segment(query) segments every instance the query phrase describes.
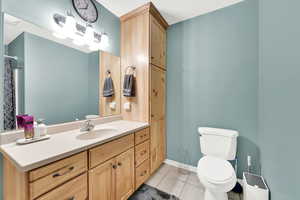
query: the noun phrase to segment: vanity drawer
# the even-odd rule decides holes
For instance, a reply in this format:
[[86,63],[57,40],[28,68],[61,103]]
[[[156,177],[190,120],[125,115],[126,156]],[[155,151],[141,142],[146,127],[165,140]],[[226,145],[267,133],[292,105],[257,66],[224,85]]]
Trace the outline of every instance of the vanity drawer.
[[86,200],[88,195],[87,179],[87,175],[86,173],[82,175],[73,179],[59,187],[42,196],[35,200]]
[[140,166],[136,168],[135,175],[136,179],[135,183],[136,189],[147,180],[150,175],[150,163],[148,158],[147,160],[143,162]]
[[135,143],[136,145],[141,143],[149,139],[150,135],[149,128],[147,128],[142,130],[141,130],[135,133]]
[[113,157],[114,157],[131,148],[134,146],[134,134],[129,134],[131,135],[125,136],[123,137],[107,143],[101,145],[90,150],[89,151],[89,168],[93,168],[102,163]]
[[29,172],[29,181],[30,179],[29,188],[31,200],[41,195],[63,183],[69,180],[86,171],[87,171],[87,152],[82,153],[78,154],[62,160],[55,162],[44,167],[39,168]]
[[149,140],[147,141],[146,141],[136,146],[135,147],[135,165],[138,166],[142,163],[147,159],[149,158],[150,144]]

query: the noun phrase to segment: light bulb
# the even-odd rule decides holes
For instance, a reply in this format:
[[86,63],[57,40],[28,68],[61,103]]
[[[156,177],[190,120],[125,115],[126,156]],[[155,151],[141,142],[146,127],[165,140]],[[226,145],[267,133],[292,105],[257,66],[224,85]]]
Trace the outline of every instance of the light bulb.
[[85,34],[84,37],[85,43],[89,45],[92,45],[95,39],[94,34],[94,30],[93,28],[89,23],[86,28]]
[[64,30],[67,36],[71,38],[73,38],[74,35],[76,30],[76,22],[74,17],[71,12],[68,12],[67,14],[66,21],[64,26]]
[[109,39],[107,34],[105,33],[104,32],[101,36],[101,43],[100,43],[102,48],[105,48],[109,46]]

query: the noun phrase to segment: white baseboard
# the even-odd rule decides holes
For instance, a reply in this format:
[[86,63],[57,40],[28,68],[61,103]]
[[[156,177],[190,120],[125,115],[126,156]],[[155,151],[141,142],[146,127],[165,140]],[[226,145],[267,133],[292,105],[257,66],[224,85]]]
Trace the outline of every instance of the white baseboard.
[[191,165],[189,165],[175,161],[173,160],[167,159],[163,162],[165,163],[172,166],[183,169],[193,172],[197,173],[195,172],[197,172],[197,167],[195,167]]
[[[187,170],[191,172],[197,173],[197,167],[190,165],[178,162],[173,160],[167,159],[163,162],[166,164],[179,168]],[[241,179],[236,180],[241,184],[242,187],[243,185],[243,180]]]

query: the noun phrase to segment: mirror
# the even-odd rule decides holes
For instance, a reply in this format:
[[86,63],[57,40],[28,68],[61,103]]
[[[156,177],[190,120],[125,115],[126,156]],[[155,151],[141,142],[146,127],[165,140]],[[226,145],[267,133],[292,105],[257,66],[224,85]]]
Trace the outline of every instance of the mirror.
[[[4,77],[0,78],[4,80],[4,127],[5,131],[15,129],[16,125],[16,115],[25,114],[33,115],[35,120],[44,119],[45,124],[49,125],[86,119],[87,116],[92,117],[99,117],[120,114],[120,58],[109,53],[98,51],[92,51],[86,46],[80,46],[76,44],[70,39],[61,39],[57,37],[49,30],[40,27],[5,13],[4,18],[4,40],[5,50]],[[103,98],[103,86],[106,78],[111,77],[113,81],[114,94],[108,97]]]

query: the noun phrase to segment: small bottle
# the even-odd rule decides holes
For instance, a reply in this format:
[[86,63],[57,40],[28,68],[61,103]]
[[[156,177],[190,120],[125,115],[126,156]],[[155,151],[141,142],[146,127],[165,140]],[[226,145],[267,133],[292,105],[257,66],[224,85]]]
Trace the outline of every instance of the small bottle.
[[42,137],[46,135],[47,133],[47,127],[43,122],[45,121],[42,119],[38,119],[37,122],[37,124],[35,128],[35,137]]
[[41,137],[40,132],[38,128],[38,123],[36,122],[34,122],[34,138],[40,138]]

